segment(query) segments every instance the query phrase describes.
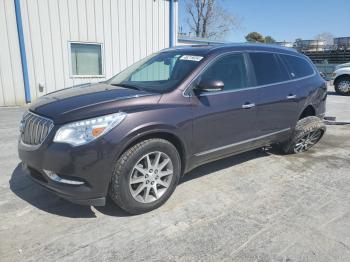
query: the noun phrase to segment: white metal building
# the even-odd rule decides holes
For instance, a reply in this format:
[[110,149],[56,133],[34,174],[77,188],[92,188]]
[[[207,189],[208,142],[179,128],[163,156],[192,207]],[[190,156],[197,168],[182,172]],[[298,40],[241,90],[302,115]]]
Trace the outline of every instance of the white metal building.
[[177,28],[177,2],[173,0],[0,0],[0,106],[22,105],[50,92],[82,83],[101,81],[110,77],[136,61],[158,50],[169,47],[176,42]]

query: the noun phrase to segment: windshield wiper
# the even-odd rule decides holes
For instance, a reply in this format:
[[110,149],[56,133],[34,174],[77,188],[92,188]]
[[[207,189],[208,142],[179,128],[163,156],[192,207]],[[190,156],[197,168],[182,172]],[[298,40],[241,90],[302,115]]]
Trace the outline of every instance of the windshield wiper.
[[110,85],[117,86],[133,89],[136,90],[143,90],[137,86],[131,84],[121,83],[114,83]]

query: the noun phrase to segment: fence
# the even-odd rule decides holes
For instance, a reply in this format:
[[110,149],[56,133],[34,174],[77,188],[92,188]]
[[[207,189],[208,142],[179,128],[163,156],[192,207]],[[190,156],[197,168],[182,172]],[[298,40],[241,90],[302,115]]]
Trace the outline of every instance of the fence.
[[339,64],[325,64],[315,63],[315,65],[319,71],[320,72],[324,73],[325,75],[327,80],[330,80],[332,76],[333,71],[334,73],[335,67]]
[[341,64],[345,63],[350,62],[350,50],[325,50],[327,51],[315,52],[302,52],[307,56],[316,64],[326,63],[331,64]]

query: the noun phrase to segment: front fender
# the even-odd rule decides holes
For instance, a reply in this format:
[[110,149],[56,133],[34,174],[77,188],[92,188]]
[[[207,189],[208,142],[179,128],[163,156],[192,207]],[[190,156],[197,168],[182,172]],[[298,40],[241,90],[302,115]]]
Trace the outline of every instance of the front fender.
[[177,127],[158,122],[151,122],[134,128],[127,133],[121,142],[122,147],[121,148],[120,153],[118,157],[129,147],[137,141],[143,140],[141,138],[152,137],[166,137],[170,137],[176,140],[180,144],[174,146],[180,146],[182,152],[178,152],[184,154],[183,158],[188,150],[182,134],[181,133],[182,131],[177,128]]
[[167,133],[174,136],[178,137],[180,140],[176,127],[166,124],[158,122],[153,122],[145,124],[144,124],[140,126],[136,127],[128,132],[123,140],[130,141],[126,144],[130,144],[141,137],[154,133]]

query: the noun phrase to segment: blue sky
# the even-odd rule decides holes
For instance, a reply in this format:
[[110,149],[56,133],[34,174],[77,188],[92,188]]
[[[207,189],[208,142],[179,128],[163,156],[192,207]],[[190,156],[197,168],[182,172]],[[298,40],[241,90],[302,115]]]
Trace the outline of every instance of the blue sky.
[[[242,18],[242,29],[236,30],[226,36],[226,41],[241,42],[245,41],[244,36],[250,32],[255,31],[262,33],[264,35],[270,35],[278,41],[292,41],[297,38],[308,39],[313,39],[318,33],[328,32],[332,33],[335,37],[350,36],[350,0],[255,0],[219,0],[224,7],[231,13],[236,16]],[[186,23],[185,0],[179,0],[179,25],[183,25],[184,31],[189,31],[186,28]]]

